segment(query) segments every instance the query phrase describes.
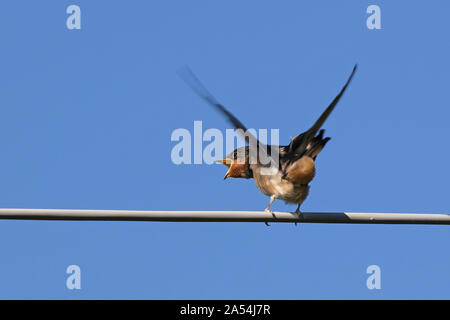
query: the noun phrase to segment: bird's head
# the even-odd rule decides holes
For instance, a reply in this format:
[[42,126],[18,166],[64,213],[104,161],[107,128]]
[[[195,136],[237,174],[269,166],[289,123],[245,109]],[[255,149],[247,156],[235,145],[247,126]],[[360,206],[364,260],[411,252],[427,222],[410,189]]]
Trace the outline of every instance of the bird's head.
[[249,158],[248,147],[241,147],[228,154],[224,159],[216,161],[225,165],[229,168],[224,178],[226,179],[230,177],[235,178],[252,178],[253,176],[252,172],[250,168]]

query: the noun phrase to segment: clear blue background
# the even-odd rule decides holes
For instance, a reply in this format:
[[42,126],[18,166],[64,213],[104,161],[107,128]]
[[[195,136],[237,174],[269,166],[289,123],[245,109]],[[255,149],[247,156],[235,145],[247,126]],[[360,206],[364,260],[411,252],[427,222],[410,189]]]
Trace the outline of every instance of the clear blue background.
[[[192,129],[194,120],[203,120],[203,128],[230,128],[226,121],[190,91],[175,73],[178,68],[188,63],[210,90],[250,128],[280,128],[281,143],[308,128],[339,91],[356,61],[360,67],[351,86],[324,127],[332,139],[317,161],[318,170],[309,197],[302,207],[304,211],[404,212],[449,213],[449,91],[450,57],[448,13],[449,1],[187,1],[3,1],[0,12],[0,207],[162,210],[263,210],[269,199],[259,192],[252,181],[222,179],[226,169],[219,165],[174,165],[170,158],[172,130],[179,128]],[[0,298],[64,299],[125,298],[193,299],[412,298],[450,298],[449,226],[344,225],[310,224],[305,225],[249,223],[191,223],[0,221]],[[73,263],[82,267],[82,290],[67,290],[65,268]],[[73,3],[82,7],[82,30],[66,29],[66,8]],[[374,263],[382,268],[381,290],[366,289],[366,268]],[[373,3],[381,6],[382,30],[368,30],[366,8]],[[295,210],[295,206],[277,201],[274,210]]]

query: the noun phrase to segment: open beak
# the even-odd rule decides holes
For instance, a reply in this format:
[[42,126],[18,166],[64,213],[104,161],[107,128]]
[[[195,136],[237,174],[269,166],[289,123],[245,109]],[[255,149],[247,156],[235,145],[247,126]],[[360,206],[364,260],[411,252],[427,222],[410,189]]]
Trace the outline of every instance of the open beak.
[[231,165],[231,161],[232,160],[225,158],[221,160],[218,160],[215,162],[220,163],[228,167],[229,169]]
[[230,159],[225,158],[221,160],[218,160],[215,162],[223,164],[229,168],[224,178],[224,180],[230,177],[231,175],[231,164],[232,164]]
[[224,180],[230,177],[231,175],[231,171],[230,173],[231,169],[229,169],[226,174],[224,178]]

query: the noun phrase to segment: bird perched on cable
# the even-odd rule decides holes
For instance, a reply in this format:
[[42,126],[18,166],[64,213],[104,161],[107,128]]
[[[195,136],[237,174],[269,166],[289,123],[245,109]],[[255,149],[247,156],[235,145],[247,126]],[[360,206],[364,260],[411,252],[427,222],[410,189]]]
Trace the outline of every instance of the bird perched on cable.
[[278,198],[288,203],[298,204],[296,212],[301,217],[300,207],[308,195],[310,188],[309,184],[315,176],[315,160],[331,137],[324,137],[324,131],[321,127],[335,107],[350,83],[357,69],[357,65],[355,65],[350,76],[342,89],[313,125],[310,129],[292,138],[289,144],[284,146],[267,146],[256,139],[238,119],[213,97],[187,66],[178,73],[183,79],[199,96],[225,116],[232,125],[242,134],[249,145],[235,150],[219,161],[229,168],[224,179],[230,178],[252,178],[260,191],[270,197],[270,202],[264,210],[270,212],[270,205]]

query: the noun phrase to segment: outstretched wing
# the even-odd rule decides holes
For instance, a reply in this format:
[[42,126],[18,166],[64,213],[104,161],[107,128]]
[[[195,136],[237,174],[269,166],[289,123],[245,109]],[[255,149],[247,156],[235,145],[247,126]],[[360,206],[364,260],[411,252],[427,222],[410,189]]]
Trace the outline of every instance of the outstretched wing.
[[244,133],[248,130],[242,123],[239,119],[238,119],[221,104],[215,98],[203,85],[200,81],[194,74],[189,67],[185,66],[178,71],[179,76],[183,79],[188,86],[200,97],[205,101],[212,106],[226,117],[229,122],[233,125],[235,129],[240,129]]
[[205,101],[212,106],[227,118],[227,119],[234,127],[243,137],[247,143],[251,146],[255,146],[254,148],[250,148],[251,152],[249,153],[256,152],[252,156],[256,157],[256,153],[258,149],[264,154],[260,154],[260,156],[267,156],[267,150],[270,154],[269,156],[273,164],[273,159],[278,159],[277,150],[273,150],[276,148],[269,148],[269,152],[267,149],[267,146],[259,141],[255,136],[248,132],[246,127],[242,123],[239,119],[238,119],[221,104],[214,97],[203,85],[200,81],[194,74],[189,67],[186,66],[177,71],[179,75],[192,90]]
[[309,130],[305,131],[305,132],[294,137],[289,145],[289,153],[298,154],[303,154],[306,150],[311,141],[315,136],[335,107],[344,93],[351,81],[357,69],[357,63],[353,69],[351,74],[346,83],[339,93],[321,115]]

